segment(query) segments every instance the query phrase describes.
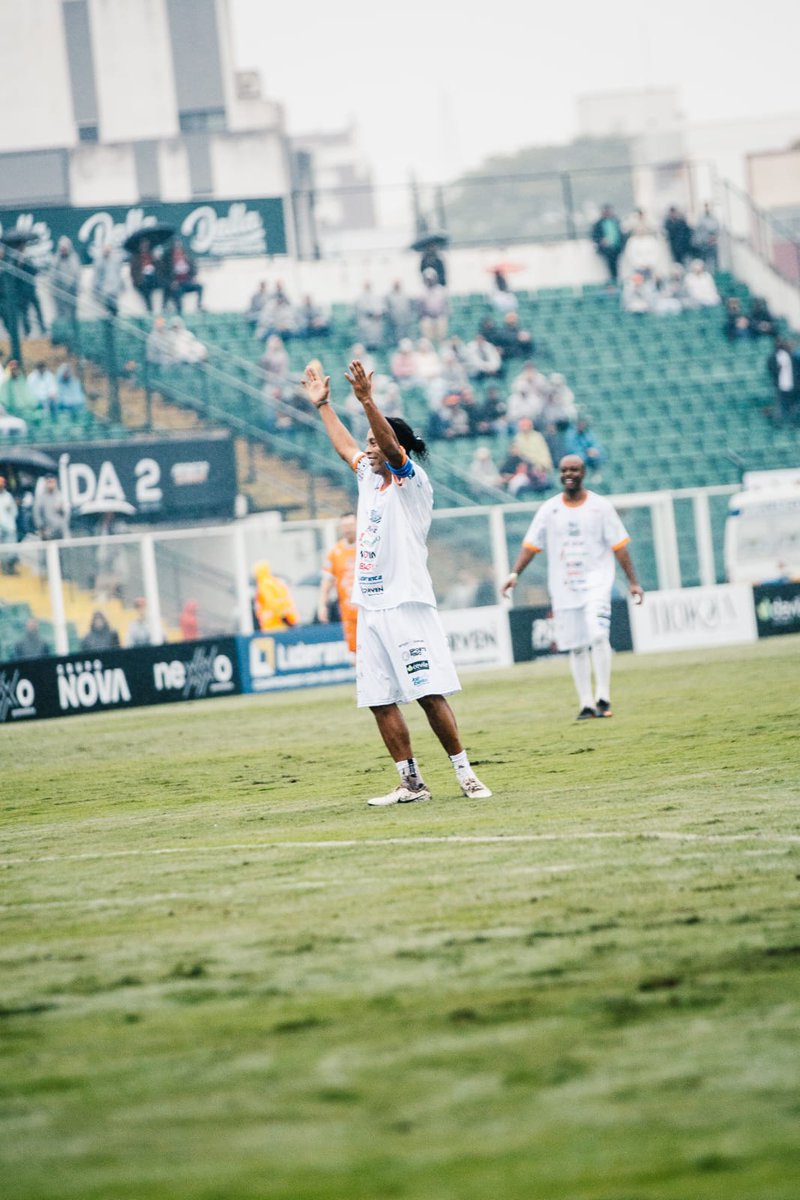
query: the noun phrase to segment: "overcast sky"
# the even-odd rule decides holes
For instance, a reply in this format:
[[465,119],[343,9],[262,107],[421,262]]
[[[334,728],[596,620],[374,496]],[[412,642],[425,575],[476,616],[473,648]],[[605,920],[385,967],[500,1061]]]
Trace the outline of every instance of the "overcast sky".
[[566,141],[577,132],[576,98],[584,93],[677,86],[685,115],[695,121],[800,112],[800,0],[604,0],[594,3],[554,0],[547,5],[530,0],[450,0],[406,0],[396,5],[383,0],[309,0],[289,5],[263,0],[230,0],[236,66],[260,69],[266,95],[285,104],[290,133],[337,129],[355,120],[361,146],[381,183],[404,182],[412,168],[423,181],[447,178],[493,153],[514,151],[521,146]]

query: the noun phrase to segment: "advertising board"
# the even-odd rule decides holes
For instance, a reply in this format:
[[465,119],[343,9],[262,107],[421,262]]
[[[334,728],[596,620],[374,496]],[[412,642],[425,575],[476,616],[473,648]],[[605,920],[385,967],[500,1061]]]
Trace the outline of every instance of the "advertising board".
[[752,588],[741,583],[705,587],[649,592],[641,606],[629,605],[634,649],[638,653],[678,650],[744,643],[756,640],[757,632]]
[[237,694],[242,691],[235,638],[218,638],[191,642],[27,660],[0,666],[0,723],[83,714],[93,712],[202,699]]

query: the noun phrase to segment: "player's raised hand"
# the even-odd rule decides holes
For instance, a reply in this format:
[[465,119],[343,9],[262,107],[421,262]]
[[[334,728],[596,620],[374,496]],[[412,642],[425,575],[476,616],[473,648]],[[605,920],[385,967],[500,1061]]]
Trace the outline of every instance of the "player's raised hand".
[[345,376],[351,386],[356,399],[362,404],[372,400],[371,386],[373,373],[367,374],[361,361],[355,360],[350,363],[349,372]]
[[302,383],[306,394],[315,408],[319,408],[328,403],[330,395],[330,377],[323,376],[321,371],[315,363],[309,363],[305,369]]

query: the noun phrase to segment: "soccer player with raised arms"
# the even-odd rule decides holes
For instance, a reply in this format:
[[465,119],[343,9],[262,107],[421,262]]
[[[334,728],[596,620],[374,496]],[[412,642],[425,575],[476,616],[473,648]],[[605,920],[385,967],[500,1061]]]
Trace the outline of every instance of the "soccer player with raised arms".
[[[627,546],[630,537],[609,500],[584,487],[585,465],[577,454],[562,457],[559,467],[563,492],[543,503],[535,515],[524,538],[518,558],[501,591],[505,597],[514,588],[521,573],[539,551],[548,552],[548,588],[553,609],[556,643],[560,651],[569,651],[571,669],[579,700],[578,720],[611,716],[611,653],[610,636],[611,597],[617,560],[628,579],[629,591],[636,603],[641,603],[644,593],[637,579]],[[596,690],[592,691],[592,667]]]
[[418,461],[426,455],[426,445],[401,418],[385,418],[373,401],[371,379],[359,361],[353,361],[346,377],[370,424],[363,452],[330,405],[330,381],[313,362],[305,369],[304,391],[320,415],[335,452],[354,470],[358,481],[357,546],[352,601],[358,608],[356,666],[358,707],[370,707],[387,750],[395,763],[401,781],[394,789],[367,802],[374,807],[429,799],[431,794],[423,780],[411,746],[409,731],[398,704],[416,700],[420,704],[434,733],[451,759],[461,791],[469,798],[489,798],[493,793],[475,776],[460,740],[456,720],[446,696],[461,689],[438,613],[427,561],[426,541],[432,518],[433,492],[428,476]]

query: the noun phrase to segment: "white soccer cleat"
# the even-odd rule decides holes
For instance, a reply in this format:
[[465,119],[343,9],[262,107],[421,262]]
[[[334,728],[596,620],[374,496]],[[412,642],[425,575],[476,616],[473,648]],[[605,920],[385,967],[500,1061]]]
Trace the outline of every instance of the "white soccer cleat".
[[473,774],[459,780],[462,791],[467,798],[478,799],[491,798],[493,794],[491,790],[487,787]]
[[419,788],[413,789],[401,783],[386,795],[372,798],[367,801],[369,806],[378,807],[409,803],[431,799],[431,793],[423,783]]

